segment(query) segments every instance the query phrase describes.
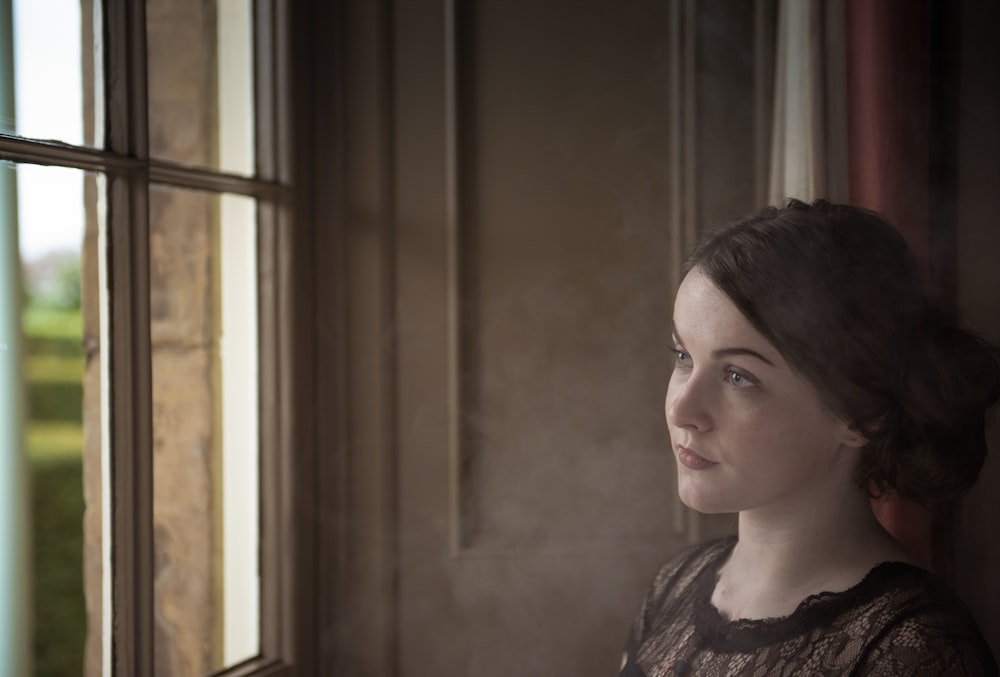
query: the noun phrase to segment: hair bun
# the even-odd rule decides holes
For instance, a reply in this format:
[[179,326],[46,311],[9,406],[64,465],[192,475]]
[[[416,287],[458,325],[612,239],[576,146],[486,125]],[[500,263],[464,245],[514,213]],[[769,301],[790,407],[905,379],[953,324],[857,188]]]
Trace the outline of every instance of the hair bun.
[[905,355],[896,416],[889,426],[894,429],[889,436],[899,455],[890,473],[890,484],[901,496],[925,503],[955,498],[969,489],[976,481],[986,456],[985,424],[988,411],[1000,396],[1000,356],[995,348],[980,338],[959,328],[942,313],[932,311],[913,329]]

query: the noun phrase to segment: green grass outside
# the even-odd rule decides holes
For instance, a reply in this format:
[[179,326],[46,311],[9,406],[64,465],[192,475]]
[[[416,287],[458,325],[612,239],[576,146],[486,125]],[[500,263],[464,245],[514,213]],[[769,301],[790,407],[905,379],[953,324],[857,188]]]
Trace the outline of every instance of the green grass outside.
[[56,422],[79,423],[82,418],[82,384],[79,379],[75,383],[66,381],[48,382],[36,382],[28,381],[27,386],[27,403],[29,414],[29,423],[45,421],[50,422]]
[[82,528],[83,502],[81,458],[79,452],[74,456],[33,459],[30,465],[32,488],[32,535],[34,631],[34,676],[39,677],[82,676],[86,621],[83,580],[83,549]]
[[30,422],[27,431],[27,445],[29,456],[32,462],[68,459],[80,460],[83,443],[83,429],[79,423],[63,422]]
[[34,630],[34,677],[82,676],[86,622],[83,576],[82,397],[83,359],[80,311],[28,308],[23,315],[27,356],[25,371],[29,418],[26,433],[32,492],[32,538]]
[[80,384],[84,373],[84,361],[82,356],[66,356],[46,354],[35,354],[28,357],[25,361],[25,378],[30,382],[41,383],[68,382]]
[[82,339],[82,315],[80,310],[68,310],[30,306],[24,309],[22,317],[22,325],[26,336],[33,337],[60,338],[64,337],[75,338],[79,343]]

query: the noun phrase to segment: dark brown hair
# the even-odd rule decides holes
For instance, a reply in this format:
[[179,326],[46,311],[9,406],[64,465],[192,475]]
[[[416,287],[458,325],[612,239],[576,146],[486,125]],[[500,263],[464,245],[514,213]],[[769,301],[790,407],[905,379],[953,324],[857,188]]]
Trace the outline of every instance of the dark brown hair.
[[784,208],[769,207],[709,234],[690,254],[686,269],[698,268],[716,284],[792,366],[816,386],[828,407],[867,439],[858,468],[858,483],[876,495],[892,489],[903,497],[926,504],[959,496],[975,483],[986,455],[985,431],[987,411],[1000,395],[1000,362],[996,348],[956,326],[948,317],[930,307],[923,292],[916,262],[901,235],[877,214],[848,205],[790,200]]

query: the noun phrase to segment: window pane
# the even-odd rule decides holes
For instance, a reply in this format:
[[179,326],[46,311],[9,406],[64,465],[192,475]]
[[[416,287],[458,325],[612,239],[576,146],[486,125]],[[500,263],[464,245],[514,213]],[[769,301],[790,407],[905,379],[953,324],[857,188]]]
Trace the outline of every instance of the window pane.
[[31,585],[25,585],[32,599],[34,675],[75,675],[100,673],[102,654],[105,556],[102,540],[105,454],[102,447],[103,401],[101,294],[99,253],[104,230],[98,207],[100,177],[77,170],[19,164],[15,169],[0,167],[0,180],[5,198],[13,192],[17,200],[0,199],[0,221],[16,220],[21,267],[24,403],[25,428],[23,440],[30,483]]
[[254,144],[252,4],[250,0],[147,0],[150,153],[154,158],[248,175],[254,172]]
[[13,44],[13,50],[0,60],[0,80],[14,83],[13,118],[8,111],[0,120],[0,131],[38,139],[55,140],[77,145],[100,146],[103,142],[103,102],[93,96],[99,87],[101,69],[99,44],[94,43],[101,32],[99,13],[94,12],[93,0],[0,0],[0,11],[12,10],[13,43],[7,43],[9,38],[0,35],[0,43]]
[[153,383],[155,607],[155,657],[158,674],[205,674],[259,653],[259,576],[257,236],[254,200],[158,186],[151,189],[151,323]]

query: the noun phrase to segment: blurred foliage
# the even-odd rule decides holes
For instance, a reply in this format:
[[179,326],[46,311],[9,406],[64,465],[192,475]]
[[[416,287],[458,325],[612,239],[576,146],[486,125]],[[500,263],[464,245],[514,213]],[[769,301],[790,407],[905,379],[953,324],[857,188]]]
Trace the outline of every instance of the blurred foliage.
[[80,310],[82,298],[81,263],[79,256],[71,256],[60,261],[40,279],[33,279],[32,275],[25,274],[25,308],[32,308],[66,310]]
[[82,384],[79,378],[76,383],[61,381],[29,381],[27,385],[27,400],[31,421],[80,421],[82,417]]
[[84,507],[82,485],[82,460],[78,451],[75,458],[42,459],[34,458],[31,464],[33,533],[34,673],[36,677],[78,676],[83,674],[84,643],[86,636],[86,616],[83,581],[83,556],[82,517]]
[[83,355],[83,348],[81,339],[75,337],[26,335],[26,355],[33,355],[79,357]]
[[[25,308],[22,320],[25,334],[28,338],[61,339],[72,340],[76,346],[82,345],[82,316],[79,309],[69,309],[49,308],[32,305]],[[29,352],[29,354],[41,355],[48,351]]]
[[32,540],[34,619],[34,676],[39,677],[82,675],[86,626],[83,577],[82,402],[83,359],[81,314],[79,308],[79,270],[68,266],[59,269],[60,285],[50,286],[50,296],[31,296],[23,316],[27,355],[25,371],[29,418],[26,433],[32,485]]
[[70,356],[46,354],[39,355],[35,354],[26,360],[26,378],[31,381],[38,382],[81,382],[84,372],[84,362],[82,356]]
[[24,326],[27,337],[27,353],[26,370],[28,414],[30,421],[58,421],[79,423],[82,419],[82,389],[83,369],[81,315],[79,310],[35,309],[26,311],[24,317]]

